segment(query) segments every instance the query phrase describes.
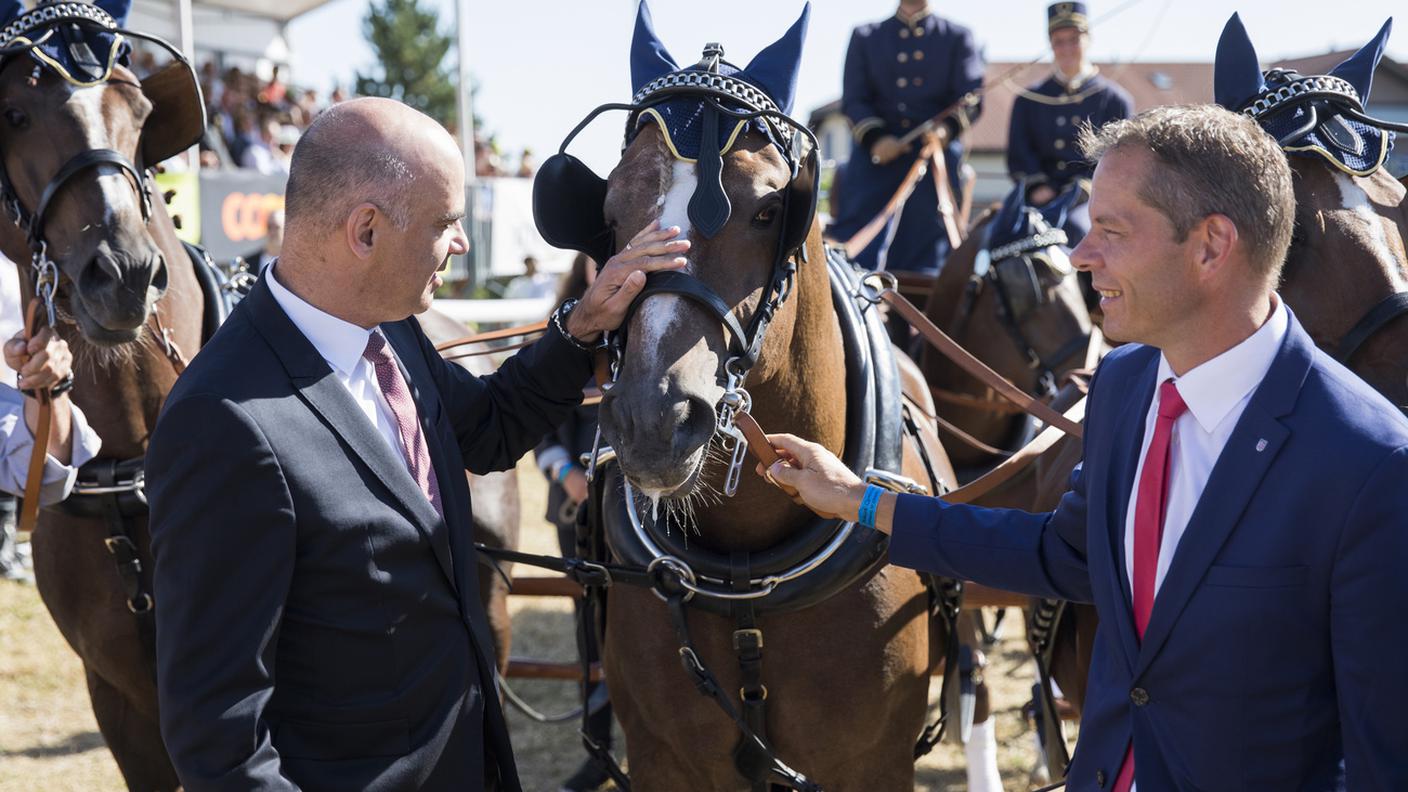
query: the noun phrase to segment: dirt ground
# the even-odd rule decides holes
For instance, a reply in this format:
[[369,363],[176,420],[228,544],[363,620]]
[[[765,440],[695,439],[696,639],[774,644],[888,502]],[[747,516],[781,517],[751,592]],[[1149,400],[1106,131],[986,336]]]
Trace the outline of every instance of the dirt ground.
[[[0,736],[0,792],[96,792],[122,789],[122,783],[90,711],[80,663],[52,624],[32,585],[0,581]],[[1029,697],[1034,668],[1021,639],[1020,614],[1013,612],[1004,623],[1001,639],[989,657],[987,680],[992,689],[1002,777],[1007,792],[1025,792],[1033,787],[1028,776],[1036,758],[1032,729],[1020,718],[1020,707]],[[510,708],[509,718],[524,788],[529,792],[552,792],[583,758],[575,724],[539,725]],[[570,602],[516,597],[512,604],[515,655],[564,660],[574,659]],[[520,465],[523,496],[525,551],[556,552],[555,533],[542,519],[545,486],[542,477],[526,462]],[[965,788],[962,749],[945,744],[919,763],[915,789],[960,792]],[[521,680],[512,683],[518,694],[541,712],[570,711],[577,697],[571,683]],[[937,695],[938,678],[931,684],[931,694]]]

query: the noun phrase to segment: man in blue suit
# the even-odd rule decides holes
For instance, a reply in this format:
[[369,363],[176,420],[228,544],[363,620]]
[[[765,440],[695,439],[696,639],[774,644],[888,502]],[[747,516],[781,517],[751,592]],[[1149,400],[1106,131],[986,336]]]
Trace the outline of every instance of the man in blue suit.
[[774,439],[790,460],[766,472],[808,506],[892,532],[891,562],[1034,595],[1094,603],[1101,614],[1080,735],[1068,782],[1070,790],[1408,790],[1408,680],[1401,663],[1408,646],[1397,617],[1408,596],[1408,420],[1367,385],[1320,352],[1274,290],[1292,231],[1294,205],[1289,168],[1275,141],[1247,118],[1212,106],[1159,108],[1105,127],[1084,146],[1097,164],[1092,197],[1092,231],[1071,256],[1100,291],[1107,335],[1129,343],[1107,356],[1091,385],[1081,463],[1056,511],[1044,514],[956,505],[868,488],[818,446],[784,435]]
[[[838,240],[849,240],[876,217],[899,188],[923,145],[921,140],[905,145],[900,139],[981,87],[986,64],[970,30],[931,13],[925,0],[902,0],[894,17],[854,29],[844,65],[842,110],[852,125],[856,145],[840,179],[839,205],[833,208],[836,217],[827,234]],[[902,211],[893,238],[882,232],[856,256],[856,263],[868,269],[884,269],[935,272],[949,251],[949,239],[932,180],[927,180],[912,192]],[[963,147],[960,136],[980,114],[981,102],[958,107],[938,128],[955,212],[961,203]]]

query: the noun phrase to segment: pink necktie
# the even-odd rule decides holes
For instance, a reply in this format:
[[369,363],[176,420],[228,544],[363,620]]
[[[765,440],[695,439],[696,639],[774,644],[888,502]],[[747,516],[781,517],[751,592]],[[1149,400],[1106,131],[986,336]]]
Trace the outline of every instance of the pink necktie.
[[380,333],[372,332],[362,356],[373,364],[378,384],[393,415],[397,431],[407,458],[410,473],[438,514],[443,517],[443,509],[437,479],[431,463],[424,435],[418,422],[416,406],[384,337]]
[[[1160,385],[1158,415],[1154,432],[1139,481],[1135,506],[1132,595],[1135,623],[1139,637],[1143,639],[1152,611],[1159,554],[1167,505],[1170,449],[1173,425],[1188,408],[1172,380],[1167,380]],[[1113,788],[1115,792],[1128,792],[1134,780],[1134,763],[1131,743]]]

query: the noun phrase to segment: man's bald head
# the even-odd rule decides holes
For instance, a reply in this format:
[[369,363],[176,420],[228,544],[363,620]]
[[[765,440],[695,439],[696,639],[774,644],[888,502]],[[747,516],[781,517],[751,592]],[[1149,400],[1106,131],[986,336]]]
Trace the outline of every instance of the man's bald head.
[[290,243],[300,236],[326,234],[344,223],[352,209],[363,203],[373,203],[403,229],[408,221],[410,187],[420,179],[462,166],[454,139],[433,119],[399,102],[380,98],[364,98],[338,104],[321,113],[300,139],[292,155],[285,199],[287,234]]

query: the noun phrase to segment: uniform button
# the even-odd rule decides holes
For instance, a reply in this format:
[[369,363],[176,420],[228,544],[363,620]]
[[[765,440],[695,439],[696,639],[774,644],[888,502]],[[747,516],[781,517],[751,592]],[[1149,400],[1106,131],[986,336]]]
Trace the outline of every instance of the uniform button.
[[917,76],[912,80],[913,84],[917,87],[923,85],[923,77]]
[[1136,687],[1130,691],[1130,700],[1137,706],[1142,707],[1148,704],[1150,699],[1146,690],[1142,688]]
[[920,50],[913,51],[912,57],[917,61],[924,60],[924,52]]
[[908,119],[901,119],[901,127],[907,129],[911,127],[911,121]]
[[908,59],[908,55],[903,52],[897,53],[897,61],[900,63],[905,63]]
[[1058,116],[1055,120],[1056,126],[1060,127],[1065,125],[1066,121],[1065,117],[1060,117]]
[[1053,142],[1054,147],[1058,150],[1064,149],[1065,145],[1066,145],[1065,141],[1061,139],[1058,139]]
[[906,28],[899,30],[899,35],[901,39],[906,39],[910,36],[910,31]]
[[1072,115],[1070,118],[1070,122],[1073,126],[1077,126],[1081,123],[1082,119],[1080,115]]
[[1057,169],[1063,171],[1067,169],[1067,164],[1065,161],[1061,161],[1056,164]]
[[915,28],[913,33],[916,38],[922,37],[924,34],[924,28]]
[[907,103],[901,102],[897,104],[897,109],[902,112],[907,111]]
[[1097,770],[1095,776],[1097,788],[1103,788],[1106,782],[1106,773],[1102,770]]
[[902,77],[897,79],[896,83],[897,87],[902,88],[907,87],[909,81]]

